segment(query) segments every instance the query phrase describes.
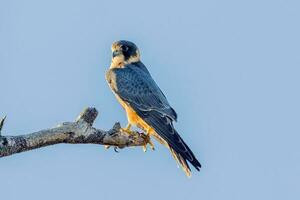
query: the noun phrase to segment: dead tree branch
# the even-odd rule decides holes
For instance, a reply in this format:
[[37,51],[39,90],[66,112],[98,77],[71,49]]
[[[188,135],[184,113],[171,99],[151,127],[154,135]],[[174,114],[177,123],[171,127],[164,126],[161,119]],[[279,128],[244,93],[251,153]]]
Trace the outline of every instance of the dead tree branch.
[[0,120],[0,135],[1,137],[1,132],[6,118],[6,116]]
[[[76,144],[96,144],[114,146],[120,148],[131,146],[142,146],[146,144],[147,140],[144,134],[136,132],[130,135],[122,131],[119,123],[116,123],[111,130],[106,131],[94,128],[92,125],[98,114],[98,111],[94,108],[87,108],[80,114],[74,122],[65,122],[61,124],[56,127],[43,130],[33,133],[24,135],[14,136],[6,136],[0,135],[0,157],[8,156],[13,154],[47,146],[57,144],[63,143]],[[0,132],[4,122],[4,117],[0,124]]]

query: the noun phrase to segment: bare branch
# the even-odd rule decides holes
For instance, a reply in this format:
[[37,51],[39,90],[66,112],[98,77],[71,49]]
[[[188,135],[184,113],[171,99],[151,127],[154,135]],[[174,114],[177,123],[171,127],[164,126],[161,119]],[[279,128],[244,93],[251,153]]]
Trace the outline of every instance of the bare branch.
[[[22,152],[51,145],[63,143],[76,144],[95,144],[115,146],[115,147],[122,148],[130,146],[142,146],[147,143],[147,139],[145,135],[141,133],[135,132],[131,134],[122,131],[119,123],[115,124],[112,129],[106,131],[94,128],[92,125],[98,114],[98,111],[94,108],[86,108],[77,118],[75,122],[65,122],[61,124],[56,127],[43,130],[37,132],[24,135],[14,136],[0,136],[0,157],[8,156],[13,154]],[[2,126],[4,121],[2,120]],[[0,123],[0,128],[2,127]]]
[[1,135],[1,131],[3,127],[6,117],[6,116],[0,120],[0,137]]

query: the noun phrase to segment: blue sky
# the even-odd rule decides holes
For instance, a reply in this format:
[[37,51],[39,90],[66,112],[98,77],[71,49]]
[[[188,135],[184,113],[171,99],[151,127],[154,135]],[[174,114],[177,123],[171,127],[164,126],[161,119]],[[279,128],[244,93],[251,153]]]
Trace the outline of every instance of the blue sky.
[[60,122],[73,120],[85,106],[94,106],[101,112],[94,125],[99,128],[108,129],[117,121],[126,124],[126,117],[107,85],[104,76],[110,64],[110,46],[113,41],[123,39],[135,42],[141,50],[142,60],[179,115],[179,120],[175,126],[204,166],[199,174],[194,170],[192,179],[186,178],[183,172],[177,167],[168,150],[156,143],[156,151],[143,153],[142,148],[129,148],[122,150],[119,154],[96,145],[56,145],[0,159],[0,178],[1,198],[8,200],[25,199],[112,199],[203,199],[210,200],[229,199],[299,199],[300,169],[299,125],[300,115],[299,96],[300,54],[299,1],[256,1],[162,1],[141,1],[53,0],[49,1],[29,0],[1,0],[0,5],[0,82],[1,89],[0,116],[8,115],[3,134],[12,135],[23,134],[54,126]]

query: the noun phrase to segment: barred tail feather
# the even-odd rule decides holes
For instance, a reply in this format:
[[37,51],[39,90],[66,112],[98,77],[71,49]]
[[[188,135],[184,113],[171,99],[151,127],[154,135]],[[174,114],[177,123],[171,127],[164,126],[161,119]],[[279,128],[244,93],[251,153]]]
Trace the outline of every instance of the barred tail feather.
[[191,170],[188,164],[184,158],[182,158],[182,156],[174,151],[170,146],[169,148],[173,157],[176,161],[178,165],[180,165],[185,173],[188,177],[191,177]]

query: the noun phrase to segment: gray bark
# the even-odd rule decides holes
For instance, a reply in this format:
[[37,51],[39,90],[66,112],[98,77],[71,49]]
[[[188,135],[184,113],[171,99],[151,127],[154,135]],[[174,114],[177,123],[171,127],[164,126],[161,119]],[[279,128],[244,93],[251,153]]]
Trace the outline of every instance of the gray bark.
[[[43,130],[33,133],[24,135],[14,136],[6,136],[0,135],[0,157],[8,156],[13,154],[22,152],[51,145],[63,143],[76,144],[96,144],[114,146],[120,148],[131,146],[144,146],[147,142],[147,138],[144,134],[136,132],[129,134],[122,131],[119,123],[115,124],[112,129],[106,131],[94,128],[92,125],[98,114],[98,111],[94,108],[86,108],[77,118],[74,122],[65,122],[61,124],[56,127]],[[1,125],[0,132],[2,127],[4,120],[3,118]]]

